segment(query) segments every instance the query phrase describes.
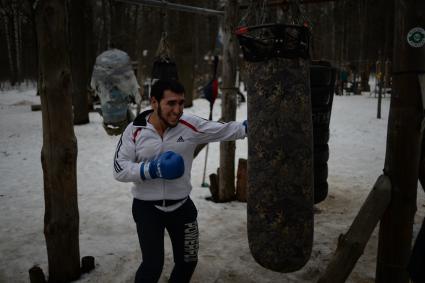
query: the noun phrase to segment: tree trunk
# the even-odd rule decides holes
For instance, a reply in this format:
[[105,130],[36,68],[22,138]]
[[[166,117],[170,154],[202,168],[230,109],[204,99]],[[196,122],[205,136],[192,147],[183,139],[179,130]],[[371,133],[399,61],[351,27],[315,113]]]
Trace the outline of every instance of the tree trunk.
[[[147,90],[145,94],[145,85],[146,73],[145,75],[146,61],[145,63],[146,58],[144,55],[144,50],[142,44],[142,40],[136,40],[136,52],[137,56],[136,59],[138,63],[137,68],[137,80],[139,84],[140,88],[139,91],[140,99],[138,103],[137,104],[137,115],[141,110],[141,104],[143,100],[148,100],[149,98],[149,94]],[[145,28],[146,27],[142,26],[140,31],[139,29],[136,33],[140,33],[141,35]],[[144,19],[143,15],[145,14],[144,11],[143,6],[141,9],[142,19]]]
[[[166,30],[169,30],[171,34],[170,39],[170,43],[173,47],[172,57],[174,58],[177,66],[179,79],[185,87],[185,107],[187,108],[193,106],[194,74],[195,71],[194,66],[195,62],[194,49],[194,36],[181,36],[185,34],[193,35],[195,30],[194,27],[194,15],[189,15],[186,13],[175,11],[168,11],[168,14],[164,17],[168,17],[167,22]],[[179,2],[182,4],[193,5],[198,2],[194,0],[185,0]]]
[[35,12],[36,26],[39,49],[39,76],[38,89],[40,93],[42,106],[43,140],[43,145],[41,153],[41,159],[43,170],[45,205],[44,230],[47,248],[49,271],[49,282],[68,282],[78,279],[80,275],[79,252],[79,220],[77,196],[77,180],[76,173],[77,143],[73,128],[72,117],[72,83],[66,34],[67,23],[65,4],[65,0],[40,0],[37,5]]
[[106,0],[102,0],[101,3],[101,8],[102,16],[100,22],[101,20],[100,30],[99,32],[97,45],[95,54],[100,54],[103,50],[104,46],[109,47],[109,38],[110,32],[109,25],[107,23],[108,16],[107,18]]
[[21,76],[21,51],[20,47],[19,30],[19,17],[18,4],[14,0],[12,4],[13,18],[13,25],[14,31],[15,47],[16,67],[16,74],[17,82],[20,83],[22,79]]
[[360,66],[359,70],[361,73],[361,85],[360,87],[361,91],[370,91],[369,85],[368,82],[370,73],[369,68],[369,63],[366,52],[368,44],[368,37],[363,35],[367,34],[368,24],[367,26],[368,10],[368,2],[367,0],[363,0],[362,3],[362,7],[363,9],[361,15],[362,15],[361,24],[361,34],[362,36],[360,37],[361,41],[360,46],[360,57],[359,55]]
[[377,109],[377,119],[381,119],[381,113],[382,97],[383,93],[382,95],[383,86],[382,77],[383,76],[381,72],[380,75],[378,79],[378,92]]
[[425,190],[425,134],[422,138],[421,156],[421,159],[419,169],[419,180],[423,189]]
[[9,29],[8,15],[7,15],[6,11],[2,10],[2,15],[4,27],[4,30],[6,42],[8,52],[8,56],[9,68],[11,76],[11,83],[13,86],[16,82],[16,75],[13,58],[12,52],[11,41],[11,35]]
[[121,2],[113,1],[110,2],[111,8],[111,46],[118,49],[123,50],[128,52],[129,51],[124,49],[125,44],[124,21],[126,4]]
[[345,282],[355,265],[360,256],[362,255],[365,247],[373,231],[389,203],[391,196],[391,183],[388,177],[384,175],[379,177],[374,186],[353,222],[347,233],[340,235],[337,248],[325,272],[318,281],[318,283],[341,283]]
[[393,86],[388,127],[387,146],[385,165],[385,173],[390,177],[392,184],[392,199],[381,221],[379,235],[378,254],[376,272],[376,283],[409,282],[409,277],[406,268],[410,257],[413,223],[415,213],[421,141],[422,141],[421,125],[423,114],[418,73],[425,72],[425,47],[415,48],[408,44],[408,33],[412,27],[422,26],[425,15],[425,1],[417,1],[397,0],[395,6],[395,23],[393,67]]
[[86,7],[86,0],[75,0],[69,1],[70,13],[70,45],[71,65],[73,88],[72,94],[73,112],[74,116],[73,119],[74,125],[86,124],[89,123],[88,91],[87,91],[89,80],[89,71],[87,68],[87,44],[88,38],[86,38],[86,31],[87,27],[85,23],[87,22]]
[[424,191],[425,189],[425,136],[423,136],[422,139],[421,157],[421,159],[419,169],[419,173],[418,175],[420,183]]
[[97,44],[96,40],[96,36],[94,32],[94,24],[95,20],[94,11],[96,4],[94,0],[87,0],[85,4],[84,12],[85,22],[85,48],[86,60],[84,63],[86,70],[87,74],[86,91],[86,96],[88,96],[87,101],[88,113],[93,109],[93,96],[90,92],[90,80],[97,53],[96,52]]
[[[112,21],[113,15],[113,11],[112,4],[113,6],[113,1],[109,0],[105,0],[103,3],[104,11],[104,16],[106,28],[106,49],[114,48],[113,43],[113,25]],[[101,50],[101,52],[103,51],[105,50]],[[105,8],[108,7],[108,9]]]
[[[236,38],[233,31],[235,30],[237,24],[238,14],[238,2],[235,0],[230,0],[226,2],[225,10],[225,14],[223,26],[223,63],[222,75],[223,79],[222,90],[222,117],[225,122],[234,121],[236,118],[236,101],[237,89],[235,88],[238,53]],[[221,202],[234,200],[235,196],[235,142],[220,142],[220,169],[219,192],[219,199]]]

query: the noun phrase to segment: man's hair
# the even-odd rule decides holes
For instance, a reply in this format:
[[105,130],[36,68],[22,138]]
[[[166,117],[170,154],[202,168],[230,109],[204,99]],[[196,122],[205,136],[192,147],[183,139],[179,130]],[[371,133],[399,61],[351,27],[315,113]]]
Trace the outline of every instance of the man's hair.
[[175,93],[180,94],[184,94],[185,92],[184,86],[179,82],[175,80],[158,80],[152,86],[150,95],[151,97],[155,97],[158,102],[162,99],[166,90],[169,90]]

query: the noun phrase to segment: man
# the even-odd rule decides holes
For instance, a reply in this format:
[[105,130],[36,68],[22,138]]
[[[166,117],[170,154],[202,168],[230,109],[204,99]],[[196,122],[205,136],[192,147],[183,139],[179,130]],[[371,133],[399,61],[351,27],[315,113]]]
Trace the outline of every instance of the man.
[[171,274],[169,282],[176,282],[180,283],[189,282],[197,263],[198,243],[199,239],[196,208],[189,196],[191,189],[190,177],[195,147],[199,144],[220,141],[226,141],[245,138],[246,134],[246,122],[242,123],[237,122],[221,123],[210,121],[196,116],[183,114],[184,100],[184,87],[176,81],[159,80],[153,86],[151,92],[151,102],[152,110],[148,110],[142,113],[131,123],[127,127],[118,143],[114,159],[114,176],[118,181],[134,183],[132,193],[134,197],[132,209],[142,252],[142,262],[137,271],[135,281],[145,283],[158,281],[162,272],[164,256],[164,232],[166,228],[171,238],[175,266]]

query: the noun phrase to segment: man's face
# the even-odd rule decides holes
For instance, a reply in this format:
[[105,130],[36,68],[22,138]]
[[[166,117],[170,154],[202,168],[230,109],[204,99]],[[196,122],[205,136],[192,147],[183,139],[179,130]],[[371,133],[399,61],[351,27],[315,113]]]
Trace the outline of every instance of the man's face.
[[180,118],[183,113],[184,103],[185,102],[184,98],[184,94],[180,94],[173,92],[170,90],[166,90],[163,97],[159,103],[154,97],[152,103],[154,109],[157,113],[161,121],[168,127],[174,127],[177,125]]

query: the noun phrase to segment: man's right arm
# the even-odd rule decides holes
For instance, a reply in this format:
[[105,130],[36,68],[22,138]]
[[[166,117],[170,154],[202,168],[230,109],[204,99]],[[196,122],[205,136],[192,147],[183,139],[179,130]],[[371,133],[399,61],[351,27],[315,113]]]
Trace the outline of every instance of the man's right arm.
[[181,177],[184,173],[184,160],[179,154],[169,151],[162,153],[155,159],[144,162],[136,162],[136,146],[133,137],[133,128],[131,123],[126,129],[118,142],[114,158],[114,169],[113,173],[116,180],[123,182],[138,182],[157,178],[174,179]]
[[132,124],[129,124],[121,136],[119,141],[117,145],[114,157],[113,170],[113,174],[115,179],[122,182],[137,182],[141,181],[140,170],[140,163],[136,162],[136,152],[135,143],[132,138],[133,127]]

